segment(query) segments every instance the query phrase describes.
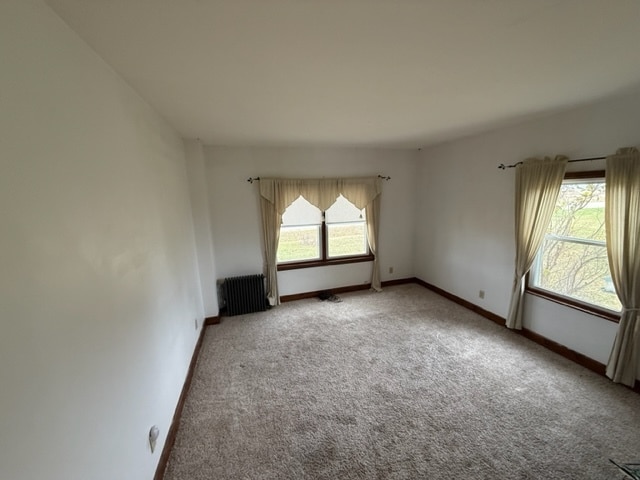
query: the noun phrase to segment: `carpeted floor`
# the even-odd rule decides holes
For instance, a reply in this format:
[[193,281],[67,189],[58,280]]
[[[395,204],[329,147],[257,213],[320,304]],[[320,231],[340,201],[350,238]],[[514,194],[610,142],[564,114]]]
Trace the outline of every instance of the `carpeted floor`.
[[291,302],[266,312],[223,319],[222,324],[208,328],[164,480],[235,479],[617,479],[625,477],[607,460],[640,460],[640,395],[593,373],[415,284],[386,288],[382,293],[360,292],[340,295],[342,303],[324,302],[314,299]]

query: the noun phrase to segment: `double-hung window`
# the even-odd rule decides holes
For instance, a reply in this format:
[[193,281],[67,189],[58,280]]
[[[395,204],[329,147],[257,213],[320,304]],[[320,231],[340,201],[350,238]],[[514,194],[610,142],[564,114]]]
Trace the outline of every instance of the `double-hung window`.
[[373,259],[368,247],[365,209],[360,210],[341,194],[334,204],[323,212],[300,196],[283,212],[277,255],[278,269],[282,270],[322,265],[369,261]]
[[591,175],[579,175],[583,178],[566,178],[562,185],[552,219],[531,270],[529,278],[529,291],[577,308],[615,319],[622,308],[611,282],[606,245],[605,218],[605,183],[604,172],[595,172]]

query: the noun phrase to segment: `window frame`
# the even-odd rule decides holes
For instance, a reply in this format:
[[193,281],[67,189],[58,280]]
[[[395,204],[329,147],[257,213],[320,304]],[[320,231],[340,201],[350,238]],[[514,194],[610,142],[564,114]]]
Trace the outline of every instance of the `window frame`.
[[[325,215],[325,211],[322,211],[322,222],[320,226],[320,259],[305,260],[277,263],[277,271],[284,271],[298,269],[309,268],[333,265],[338,265],[373,261],[375,257],[371,252],[368,241],[366,243],[366,253],[359,255],[349,255],[334,257],[332,258],[328,257],[328,230]],[[369,233],[366,231],[367,225],[365,220],[365,234]]]
[[[558,304],[611,321],[618,324],[620,319],[620,314],[610,310],[553,292],[535,286],[531,284],[531,269],[526,276],[525,292],[534,296],[545,299]],[[606,174],[605,170],[592,170],[594,171],[566,172],[563,180],[579,180],[604,179],[606,184]]]

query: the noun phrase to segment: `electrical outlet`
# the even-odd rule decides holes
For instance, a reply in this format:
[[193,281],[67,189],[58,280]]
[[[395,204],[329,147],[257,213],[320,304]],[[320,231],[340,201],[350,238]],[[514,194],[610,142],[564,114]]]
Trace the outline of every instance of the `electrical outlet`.
[[196,318],[195,318],[195,329],[198,330],[198,325],[199,327],[198,323],[198,319]]
[[485,291],[483,290],[479,290],[479,294],[478,295],[480,299],[484,299],[485,297]]
[[389,266],[388,272],[389,270],[389,274],[393,274],[394,270],[394,268],[392,265],[390,268]]

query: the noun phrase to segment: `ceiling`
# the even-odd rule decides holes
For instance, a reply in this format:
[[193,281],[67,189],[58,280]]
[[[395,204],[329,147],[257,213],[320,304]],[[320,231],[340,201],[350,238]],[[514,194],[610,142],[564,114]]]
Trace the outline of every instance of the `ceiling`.
[[640,86],[640,0],[45,0],[48,5],[186,138],[199,138],[207,145],[270,145],[357,146],[417,148],[565,109]]

